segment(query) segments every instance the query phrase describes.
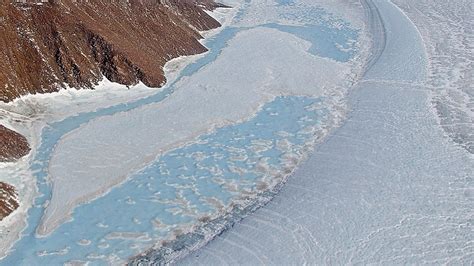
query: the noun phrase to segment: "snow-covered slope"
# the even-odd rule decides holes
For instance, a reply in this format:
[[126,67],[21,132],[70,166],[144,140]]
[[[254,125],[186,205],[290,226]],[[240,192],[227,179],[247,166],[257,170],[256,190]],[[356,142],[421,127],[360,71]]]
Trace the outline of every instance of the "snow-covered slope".
[[422,35],[429,59],[429,73],[427,85],[431,92],[431,99],[439,118],[439,122],[452,139],[471,153],[474,153],[474,5],[472,1],[466,0],[455,1],[433,0],[410,1],[404,0],[395,0],[394,2],[406,13],[415,24]]

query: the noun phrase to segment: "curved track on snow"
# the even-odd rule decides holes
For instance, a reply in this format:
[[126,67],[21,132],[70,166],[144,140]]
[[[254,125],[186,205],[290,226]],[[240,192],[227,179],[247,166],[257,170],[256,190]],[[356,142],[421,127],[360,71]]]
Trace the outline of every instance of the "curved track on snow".
[[364,72],[364,76],[368,72],[379,59],[383,53],[386,45],[386,30],[382,19],[379,11],[374,4],[372,0],[362,0],[361,3],[364,9],[367,21],[368,30],[371,35],[372,42],[371,53],[367,61]]

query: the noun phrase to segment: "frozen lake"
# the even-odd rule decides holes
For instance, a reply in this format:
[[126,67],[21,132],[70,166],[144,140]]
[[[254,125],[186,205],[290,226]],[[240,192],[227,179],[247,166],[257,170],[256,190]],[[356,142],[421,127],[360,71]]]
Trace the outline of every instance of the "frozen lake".
[[80,114],[49,125],[43,131],[41,145],[36,154],[33,167],[41,195],[29,212],[28,225],[10,255],[0,261],[0,265],[60,265],[66,263],[120,263],[153,247],[158,250],[162,260],[170,260],[177,254],[185,253],[206,242],[225,228],[228,216],[238,219],[273,196],[279,186],[329,130],[341,121],[344,113],[344,98],[346,91],[360,71],[360,29],[326,10],[324,6],[312,1],[284,2],[273,5],[259,1],[245,1],[231,25],[205,43],[210,52],[183,70],[179,79],[155,95],[138,101]]

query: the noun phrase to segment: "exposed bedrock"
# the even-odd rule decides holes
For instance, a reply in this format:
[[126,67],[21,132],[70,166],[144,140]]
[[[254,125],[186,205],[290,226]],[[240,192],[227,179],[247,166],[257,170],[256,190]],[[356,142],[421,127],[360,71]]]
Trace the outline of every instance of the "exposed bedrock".
[[127,85],[132,85],[141,82],[151,87],[158,87],[164,84],[165,80],[162,68],[166,62],[175,57],[200,53],[207,50],[198,41],[201,37],[198,31],[219,27],[219,23],[206,13],[205,9],[211,10],[221,5],[206,0],[186,1],[171,0],[125,1],[116,0],[106,1],[97,0],[83,1],[63,0],[51,1],[43,5],[29,4],[17,4],[12,1],[1,1],[0,6],[0,60],[4,63],[0,67],[0,100],[6,102],[10,101],[22,95],[56,91],[67,86],[78,88],[90,88],[104,77],[112,81]]
[[7,184],[2,182],[0,182],[0,221],[2,220],[9,215],[15,210],[19,207],[19,205],[17,195],[15,190],[13,186]]
[[[166,62],[175,57],[205,52],[206,48],[198,41],[201,37],[199,31],[215,28],[221,25],[204,11],[224,6],[209,0],[132,0],[128,1],[114,0],[105,1],[99,0],[82,1],[66,0],[52,0],[41,5],[28,1],[21,3],[12,0],[0,2],[0,59],[3,63],[0,67],[0,101],[9,102],[22,95],[53,92],[65,87],[86,88],[92,89],[96,83],[105,77],[111,81],[126,85],[133,85],[141,82],[150,87],[161,87],[165,82],[163,67]],[[28,153],[29,149],[26,139],[1,126],[0,131],[0,161],[9,161],[14,160]]]
[[0,126],[0,162],[7,162],[16,160],[28,154],[30,150],[29,145],[25,137],[1,125]]

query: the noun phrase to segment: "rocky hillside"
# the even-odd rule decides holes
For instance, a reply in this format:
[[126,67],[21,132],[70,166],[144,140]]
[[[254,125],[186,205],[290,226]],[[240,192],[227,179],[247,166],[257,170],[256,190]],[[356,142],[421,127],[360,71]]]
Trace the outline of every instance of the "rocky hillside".
[[[166,62],[175,57],[200,53],[207,50],[197,41],[201,38],[199,31],[211,29],[221,25],[204,11],[220,6],[210,0],[3,0],[0,3],[0,89],[0,101],[8,102],[22,95],[49,92],[53,92],[65,87],[90,88],[105,77],[112,81],[127,85],[132,85],[141,82],[151,87],[159,87],[165,83],[163,67]],[[0,125],[0,162],[16,160],[29,153],[30,148],[25,137]],[[0,221],[18,207],[17,197],[13,187],[0,181]]]
[[26,0],[5,0],[0,2],[0,59],[3,63],[0,67],[0,100],[6,102],[25,94],[57,91],[67,85],[78,88],[90,88],[104,77],[112,81],[128,85],[135,84],[140,81],[151,87],[160,87],[165,81],[162,67],[169,60],[178,56],[200,53],[206,50],[197,40],[201,37],[197,31],[218,27],[219,23],[205,12],[214,8],[218,5],[209,0],[51,0],[44,1]]
[[19,205],[17,195],[14,188],[6,183],[0,182],[0,221],[4,218],[10,214],[19,207]]
[[[0,90],[0,101],[8,102],[22,95],[49,92],[53,92],[65,87],[90,88],[105,77],[112,81],[127,85],[132,85],[141,82],[151,87],[159,87],[165,83],[163,67],[166,62],[175,57],[200,53],[207,50],[197,41],[201,38],[199,31],[211,29],[220,26],[206,11],[220,6],[211,0],[18,0],[1,0],[0,5]],[[28,153],[29,147],[24,138],[0,125],[0,161],[14,160]]]
[[0,162],[4,162],[13,161],[18,159],[24,156],[29,152],[30,148],[27,141],[25,137],[1,125],[0,126]]

